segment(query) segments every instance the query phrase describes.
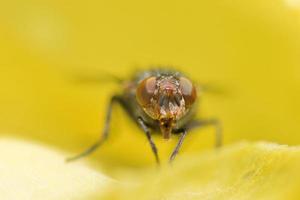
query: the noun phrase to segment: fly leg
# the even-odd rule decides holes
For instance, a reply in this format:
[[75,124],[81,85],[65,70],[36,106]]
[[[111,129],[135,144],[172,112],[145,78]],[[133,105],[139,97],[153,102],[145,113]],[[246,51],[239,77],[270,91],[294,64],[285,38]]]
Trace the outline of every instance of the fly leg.
[[186,128],[189,130],[191,130],[195,128],[206,126],[214,126],[215,130],[215,147],[217,148],[221,146],[222,146],[222,130],[221,123],[216,119],[208,119],[206,120],[195,120],[188,124]]
[[180,148],[182,145],[183,141],[187,134],[187,132],[193,129],[204,126],[208,126],[211,125],[215,127],[215,147],[220,147],[222,144],[222,132],[221,125],[219,121],[215,119],[210,119],[208,120],[195,120],[189,123],[185,128],[177,130],[175,133],[179,133],[182,132],[178,142],[171,155],[169,160],[170,164],[175,158],[178,153]]
[[159,156],[158,155],[158,151],[156,146],[151,136],[150,130],[148,126],[145,123],[142,118],[139,117],[137,120],[137,121],[139,125],[142,129],[146,135],[149,143],[150,143],[151,148],[156,160],[156,163],[159,164],[160,164]]
[[175,158],[178,153],[180,148],[182,145],[184,139],[187,134],[187,130],[185,129],[183,129],[180,137],[178,142],[171,155],[169,160],[170,164]]
[[120,103],[120,99],[119,96],[113,96],[111,99],[107,109],[105,122],[104,127],[102,134],[100,138],[97,142],[81,153],[73,157],[67,158],[66,161],[68,162],[76,160],[81,158],[87,156],[92,153],[99,147],[100,147],[103,143],[108,137],[109,133],[109,129],[111,118],[112,110],[114,103]]

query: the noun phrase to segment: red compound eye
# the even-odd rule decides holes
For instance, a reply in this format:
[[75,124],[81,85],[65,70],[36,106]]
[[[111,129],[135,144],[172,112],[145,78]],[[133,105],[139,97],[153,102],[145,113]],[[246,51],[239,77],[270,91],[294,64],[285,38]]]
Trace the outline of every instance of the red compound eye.
[[156,78],[154,77],[150,77],[148,78],[147,78],[140,83],[139,84],[137,88],[136,95],[137,100],[140,105],[145,106],[149,104],[150,104],[151,98],[153,97],[155,89],[156,89]]
[[192,82],[189,79],[182,77],[180,79],[180,89],[182,94],[185,101],[186,106],[191,106],[195,101],[197,97],[197,94],[196,89]]

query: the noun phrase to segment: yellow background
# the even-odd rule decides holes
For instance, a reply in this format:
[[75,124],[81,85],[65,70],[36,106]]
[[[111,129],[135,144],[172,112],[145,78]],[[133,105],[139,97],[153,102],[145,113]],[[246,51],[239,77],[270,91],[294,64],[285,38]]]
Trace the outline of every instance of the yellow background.
[[[218,90],[202,94],[199,115],[204,118],[217,117],[223,122],[225,145],[242,140],[266,140],[283,144],[296,145],[300,143],[299,125],[300,117],[300,7],[299,1],[271,0],[234,1],[228,0],[206,1],[75,1],[4,1],[0,2],[0,127],[1,137],[16,137],[36,141],[65,150],[74,155],[90,145],[98,138],[102,128],[107,103],[111,95],[118,91],[118,86],[110,83],[79,85],[73,82],[74,77],[84,74],[102,76],[107,73],[126,78],[137,69],[157,65],[173,66],[183,71],[197,82],[210,84]],[[110,172],[121,167],[132,167],[153,165],[154,160],[144,135],[118,106],[116,107],[112,123],[111,136],[108,142],[90,158],[94,166],[100,166]],[[213,148],[213,128],[204,128],[192,132],[183,145],[182,153]],[[165,161],[176,141],[176,137],[167,144],[158,136],[154,138]]]

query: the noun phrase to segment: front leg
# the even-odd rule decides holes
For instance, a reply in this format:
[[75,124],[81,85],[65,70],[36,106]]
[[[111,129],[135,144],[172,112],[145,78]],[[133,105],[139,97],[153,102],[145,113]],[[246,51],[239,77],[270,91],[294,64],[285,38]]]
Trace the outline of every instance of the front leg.
[[178,153],[180,148],[182,145],[184,139],[189,131],[191,130],[199,127],[213,125],[215,128],[215,145],[217,148],[221,146],[222,144],[222,132],[221,125],[219,121],[215,119],[212,119],[208,120],[194,120],[192,121],[184,128],[176,130],[175,133],[179,133],[182,132],[178,142],[171,155],[169,160],[170,164],[175,158]]
[[175,158],[178,153],[180,148],[182,145],[184,139],[187,134],[187,130],[185,129],[183,129],[181,135],[177,144],[170,157],[169,162],[171,163]]
[[120,103],[122,106],[121,101],[121,100],[119,96],[113,96],[111,99],[107,109],[105,121],[104,128],[102,134],[97,142],[92,145],[87,149],[79,154],[73,157],[67,158],[66,161],[68,162],[76,160],[91,154],[92,153],[99,147],[102,145],[104,141],[108,138],[109,132],[109,128],[111,120],[111,116],[114,103]]
[[146,134],[148,141],[149,142],[153,153],[155,157],[157,165],[158,164],[160,164],[159,156],[158,155],[158,151],[156,146],[153,140],[152,139],[149,127],[147,126],[141,117],[140,116],[137,120],[137,121],[139,125],[142,129],[145,134]]

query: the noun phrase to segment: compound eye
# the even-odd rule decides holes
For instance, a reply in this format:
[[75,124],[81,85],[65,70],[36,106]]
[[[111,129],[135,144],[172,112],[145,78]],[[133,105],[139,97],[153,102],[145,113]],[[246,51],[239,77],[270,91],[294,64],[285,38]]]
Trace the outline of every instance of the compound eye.
[[181,77],[180,80],[180,89],[184,99],[187,106],[191,106],[195,101],[197,97],[197,94],[196,89],[192,82],[188,79],[184,77]]
[[148,78],[147,78],[140,83],[139,84],[137,88],[136,94],[137,100],[140,105],[145,106],[151,103],[151,98],[153,97],[156,87],[156,78],[154,77],[150,77]]

